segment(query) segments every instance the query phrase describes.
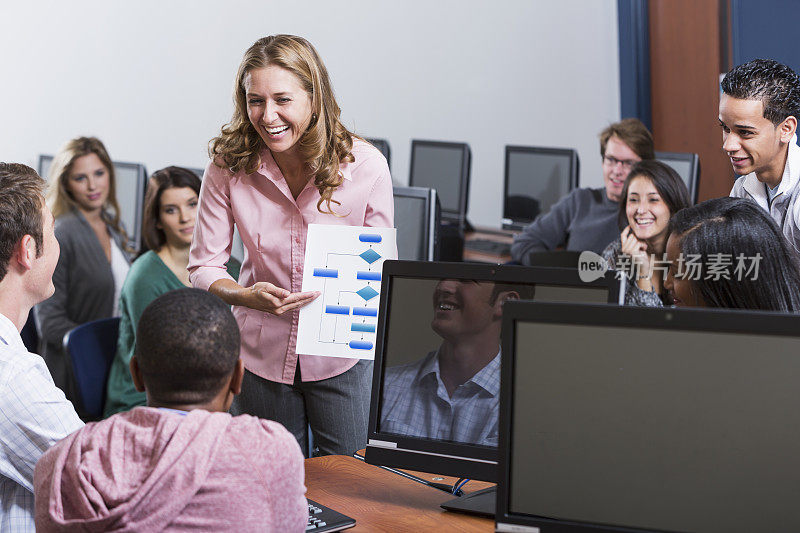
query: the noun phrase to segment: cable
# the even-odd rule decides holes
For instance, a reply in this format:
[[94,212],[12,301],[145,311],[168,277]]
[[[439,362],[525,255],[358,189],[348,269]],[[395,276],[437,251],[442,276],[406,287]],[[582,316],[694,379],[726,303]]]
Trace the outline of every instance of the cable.
[[458,481],[454,487],[454,494],[458,492],[462,492],[463,487],[471,480],[462,478],[464,480],[459,485]]
[[[451,486],[447,484],[432,482],[426,480],[400,470],[380,465],[373,465],[411,480],[431,487],[453,495],[460,496],[464,493],[454,486]],[[353,453],[353,457],[362,461],[366,461],[364,457],[355,452]]]

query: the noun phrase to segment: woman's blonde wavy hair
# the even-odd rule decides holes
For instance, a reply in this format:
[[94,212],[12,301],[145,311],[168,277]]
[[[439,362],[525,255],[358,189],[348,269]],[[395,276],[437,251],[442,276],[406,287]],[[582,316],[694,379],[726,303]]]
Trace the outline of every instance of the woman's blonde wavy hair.
[[94,137],[79,137],[69,141],[62,146],[54,157],[48,173],[47,203],[55,219],[73,209],[79,209],[78,204],[67,189],[66,185],[74,163],[80,157],[95,153],[109,172],[109,193],[103,208],[109,225],[122,236],[123,246],[126,251],[131,251],[129,239],[120,222],[120,209],[116,197],[116,178],[113,164],[102,142]]
[[342,205],[331,196],[343,180],[339,172],[339,162],[353,162],[352,148],[354,135],[340,121],[341,112],[335,98],[325,66],[312,44],[302,37],[281,34],[265,37],[258,40],[246,51],[237,73],[234,91],[234,111],[231,121],[222,127],[220,135],[209,142],[209,155],[218,167],[229,169],[233,173],[243,170],[247,173],[253,173],[260,165],[259,153],[266,146],[249,119],[247,109],[246,90],[244,85],[245,77],[252,70],[274,65],[292,72],[299,80],[311,99],[312,116],[308,128],[298,141],[300,152],[314,178],[314,184],[321,194],[316,208],[322,213],[334,214],[331,208],[331,203]]

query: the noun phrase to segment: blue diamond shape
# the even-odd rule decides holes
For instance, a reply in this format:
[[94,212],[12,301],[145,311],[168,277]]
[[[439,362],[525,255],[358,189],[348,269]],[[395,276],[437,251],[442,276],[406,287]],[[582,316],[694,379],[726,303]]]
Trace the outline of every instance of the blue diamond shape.
[[366,302],[373,298],[379,294],[376,290],[369,286],[366,286],[355,293],[361,296]]
[[376,252],[372,249],[368,249],[359,256],[370,264],[376,261],[381,258],[381,255]]

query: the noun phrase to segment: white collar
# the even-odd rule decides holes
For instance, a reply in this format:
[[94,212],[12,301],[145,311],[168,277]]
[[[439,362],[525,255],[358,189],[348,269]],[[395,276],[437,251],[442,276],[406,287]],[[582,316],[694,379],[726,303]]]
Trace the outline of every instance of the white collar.
[[19,332],[17,328],[10,318],[0,313],[0,343],[3,343],[13,348],[21,349],[27,352]]
[[[785,193],[794,189],[800,179],[800,147],[797,143],[797,134],[795,134],[789,143],[786,163],[783,171],[782,178],[775,196],[777,198],[780,194]],[[745,177],[743,186],[746,191],[757,200],[763,200],[761,203],[767,204],[767,193],[763,183],[757,179],[755,172],[752,172]]]

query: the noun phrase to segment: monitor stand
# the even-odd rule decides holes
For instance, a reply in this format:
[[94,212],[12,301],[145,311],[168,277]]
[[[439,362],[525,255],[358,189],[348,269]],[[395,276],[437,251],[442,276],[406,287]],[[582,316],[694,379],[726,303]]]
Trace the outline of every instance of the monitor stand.
[[449,500],[439,506],[449,511],[459,512],[493,518],[495,517],[496,501],[496,485],[489,488],[477,491],[464,496]]
[[439,230],[439,261],[460,262],[463,260],[464,236],[462,229],[458,223],[453,223],[443,220]]

